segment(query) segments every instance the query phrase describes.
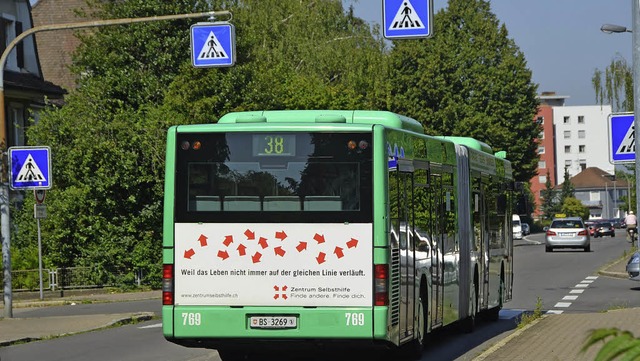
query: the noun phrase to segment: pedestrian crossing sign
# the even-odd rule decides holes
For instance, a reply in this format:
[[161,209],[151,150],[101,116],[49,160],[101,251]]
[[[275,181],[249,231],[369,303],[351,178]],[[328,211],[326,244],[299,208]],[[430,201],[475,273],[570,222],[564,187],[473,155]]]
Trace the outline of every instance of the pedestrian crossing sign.
[[614,164],[631,162],[635,161],[636,140],[634,122],[634,115],[631,113],[624,113],[620,114],[611,114],[609,117],[609,144],[610,162]]
[[214,23],[199,23],[191,26],[191,49],[192,65],[195,67],[227,67],[235,65],[235,29],[232,24],[225,22],[216,22]]
[[392,39],[431,37],[433,32],[432,30],[433,4],[433,0],[383,0],[383,33],[385,38]]
[[51,189],[51,168],[50,147],[9,147],[9,171],[10,187],[15,190],[36,189]]

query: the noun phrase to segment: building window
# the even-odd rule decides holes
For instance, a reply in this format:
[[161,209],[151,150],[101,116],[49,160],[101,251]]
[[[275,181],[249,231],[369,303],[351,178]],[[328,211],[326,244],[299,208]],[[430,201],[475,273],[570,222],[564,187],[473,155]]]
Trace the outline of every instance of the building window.
[[541,169],[545,169],[546,167],[546,161],[539,161],[538,164],[538,168]]
[[583,139],[586,138],[586,131],[584,130],[579,130],[578,133],[578,137],[579,139]]
[[572,161],[570,160],[565,160],[565,167],[570,167],[572,165]]
[[547,179],[546,175],[542,175],[540,176],[539,177],[539,183],[544,184],[546,183]]
[[565,130],[564,133],[564,139],[570,139],[571,137],[571,131],[569,130]]
[[539,133],[538,138],[538,139],[543,140],[544,138],[544,133],[543,131]]
[[590,191],[590,201],[600,201],[600,192],[598,191]]
[[564,153],[571,153],[571,146],[569,145],[565,145],[564,148]]
[[579,160],[580,166],[581,171],[583,171],[587,168],[587,164],[586,159],[581,159]]
[[578,116],[578,124],[584,124],[584,116]]
[[[16,46],[17,66],[19,69],[23,69],[25,66],[24,46],[24,42],[20,41]],[[15,32],[16,36],[20,35],[23,31],[23,26],[22,22],[16,21],[15,24]]]
[[585,150],[586,146],[584,145],[579,145],[579,153],[585,153]]
[[569,124],[570,122],[570,117],[568,116],[564,116],[563,121],[564,124]]
[[17,104],[11,103],[8,108],[8,115],[7,113],[8,120],[12,126],[12,131],[10,134],[9,144],[12,146],[25,146],[25,123],[24,110],[21,104]]
[[544,116],[538,116],[536,120],[537,124],[542,125],[544,124]]
[[538,149],[538,154],[545,154],[545,147],[543,146],[539,146]]

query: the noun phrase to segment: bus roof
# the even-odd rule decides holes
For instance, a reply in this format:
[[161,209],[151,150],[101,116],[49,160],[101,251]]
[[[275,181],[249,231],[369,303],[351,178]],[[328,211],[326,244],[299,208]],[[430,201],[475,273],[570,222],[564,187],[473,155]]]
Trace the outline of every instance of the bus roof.
[[485,143],[469,137],[444,136],[437,136],[439,138],[451,141],[457,144],[466,146],[470,148],[484,152],[489,154],[493,154],[493,150],[489,145]]
[[424,129],[421,123],[414,119],[391,112],[387,111],[357,110],[268,110],[264,111],[233,112],[225,115],[219,119],[218,124],[241,123],[281,123],[292,122],[299,123],[303,122],[314,123],[329,123],[378,124],[389,127],[408,130],[418,133],[424,134]]

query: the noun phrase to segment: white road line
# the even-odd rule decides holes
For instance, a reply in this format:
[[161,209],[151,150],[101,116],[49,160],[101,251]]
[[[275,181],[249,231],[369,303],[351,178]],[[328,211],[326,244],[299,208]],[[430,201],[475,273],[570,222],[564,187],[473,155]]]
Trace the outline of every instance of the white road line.
[[145,326],[137,327],[140,329],[158,328],[162,327],[162,323],[157,323],[159,324],[154,324]]
[[570,294],[581,294],[586,290],[582,289],[575,289],[570,291]]
[[575,296],[567,295],[569,296],[564,296],[562,300],[575,300],[579,297],[577,295]]
[[545,313],[547,314],[561,314],[565,311],[561,310],[550,310]]
[[599,277],[597,276],[589,276],[585,278],[591,280],[595,280]]
[[557,308],[566,308],[570,307],[572,303],[570,302],[557,302],[554,307]]
[[580,283],[582,284],[577,284],[577,285],[573,287],[575,288],[586,288],[590,285],[588,284],[584,284]]
[[590,284],[594,282],[593,280],[584,280],[579,283],[583,284]]

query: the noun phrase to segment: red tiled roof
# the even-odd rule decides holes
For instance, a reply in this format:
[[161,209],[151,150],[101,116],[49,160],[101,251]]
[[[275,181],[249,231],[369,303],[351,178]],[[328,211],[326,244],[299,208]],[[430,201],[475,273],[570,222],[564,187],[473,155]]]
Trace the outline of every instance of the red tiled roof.
[[[604,171],[597,167],[589,167],[584,170],[570,179],[571,183],[576,190],[587,188],[604,188],[608,187],[612,188],[616,187],[621,188],[627,187],[627,179],[619,179],[613,180],[613,175]],[[556,189],[562,188],[562,184],[559,184]]]

